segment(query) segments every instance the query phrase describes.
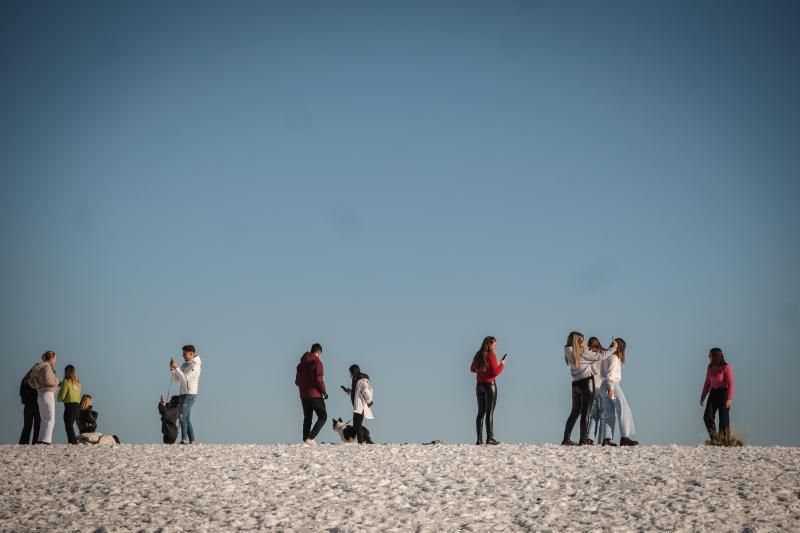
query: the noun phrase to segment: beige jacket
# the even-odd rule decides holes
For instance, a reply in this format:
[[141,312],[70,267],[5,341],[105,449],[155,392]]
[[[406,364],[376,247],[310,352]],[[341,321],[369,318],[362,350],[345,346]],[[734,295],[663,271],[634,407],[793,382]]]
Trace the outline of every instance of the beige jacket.
[[39,393],[52,392],[56,392],[59,384],[59,381],[52,366],[46,362],[42,362],[37,364],[34,368],[33,376],[35,387]]

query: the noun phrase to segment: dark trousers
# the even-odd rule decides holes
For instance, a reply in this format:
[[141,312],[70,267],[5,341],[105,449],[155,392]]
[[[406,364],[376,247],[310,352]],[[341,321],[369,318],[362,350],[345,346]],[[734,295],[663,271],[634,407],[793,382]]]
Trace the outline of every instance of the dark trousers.
[[79,410],[80,403],[64,403],[64,409],[63,420],[64,420],[67,437],[70,444],[79,444],[75,433],[75,424],[79,415],[80,409]]
[[572,382],[572,409],[566,422],[563,440],[565,441],[569,440],[575,423],[580,415],[580,442],[586,442],[588,438],[589,415],[594,399],[594,381],[592,376]]
[[[307,398],[301,400],[303,411],[303,442],[307,439],[314,439],[318,434],[327,420],[327,414],[324,400],[321,398]],[[312,416],[315,412],[317,416],[317,422],[311,428]]]
[[[31,443],[31,437],[35,439],[39,432],[40,422],[38,403],[24,404],[24,423],[19,442],[20,445],[26,445]],[[31,434],[31,429],[34,432]]]
[[478,413],[476,419],[476,424],[477,440],[482,443],[482,432],[484,417],[486,422],[486,428],[487,442],[494,438],[493,429],[493,414],[495,409],[497,398],[497,389],[496,385],[493,381],[492,383],[477,383],[476,392],[478,407]]
[[715,414],[719,410],[719,430],[723,435],[727,436],[729,431],[729,413],[730,409],[726,407],[728,392],[728,388],[722,389],[711,389],[707,401],[703,419],[706,427],[712,440],[717,438],[717,432],[715,426]]
[[363,423],[364,417],[363,413],[357,413],[353,412],[353,427],[359,444],[363,444],[366,440],[364,434],[363,427]]

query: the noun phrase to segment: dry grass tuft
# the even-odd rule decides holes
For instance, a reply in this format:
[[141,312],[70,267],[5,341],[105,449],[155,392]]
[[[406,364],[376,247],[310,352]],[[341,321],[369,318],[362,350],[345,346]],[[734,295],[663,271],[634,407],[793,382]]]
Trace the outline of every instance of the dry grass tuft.
[[710,439],[705,441],[705,445],[714,446],[737,447],[742,447],[744,444],[742,440],[737,433],[734,427],[730,427],[727,434],[717,434],[716,438]]

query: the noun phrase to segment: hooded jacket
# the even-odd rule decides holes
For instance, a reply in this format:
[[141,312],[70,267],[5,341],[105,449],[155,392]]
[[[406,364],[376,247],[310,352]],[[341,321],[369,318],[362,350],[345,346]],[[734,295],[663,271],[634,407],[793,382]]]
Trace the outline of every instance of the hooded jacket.
[[309,352],[305,352],[297,366],[296,373],[295,384],[298,386],[300,399],[322,398],[326,393],[326,388],[324,382],[324,367],[322,362],[319,357]]
[[195,396],[198,392],[199,380],[201,372],[201,361],[199,356],[195,355],[190,361],[186,361],[179,367],[172,370],[172,380],[180,383],[180,394],[183,395],[189,394]]

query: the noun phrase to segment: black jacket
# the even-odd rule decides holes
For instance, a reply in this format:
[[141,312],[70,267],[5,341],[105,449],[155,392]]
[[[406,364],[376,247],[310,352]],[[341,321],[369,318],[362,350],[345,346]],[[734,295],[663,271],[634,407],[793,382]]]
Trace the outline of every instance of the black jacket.
[[97,432],[97,424],[98,412],[91,410],[80,410],[77,421],[78,429],[81,434]]
[[21,398],[21,402],[25,405],[38,405],[38,393],[36,389],[30,386],[29,382],[30,370],[24,377],[21,382],[20,387],[19,393]]
[[178,436],[178,421],[180,410],[178,406],[170,402],[171,403],[163,404],[159,403],[158,410],[161,415],[162,425],[162,433],[164,437],[173,441],[174,442]]

